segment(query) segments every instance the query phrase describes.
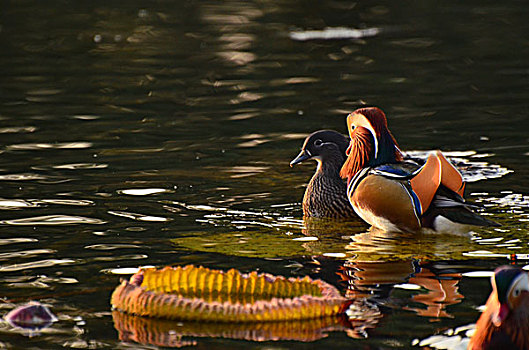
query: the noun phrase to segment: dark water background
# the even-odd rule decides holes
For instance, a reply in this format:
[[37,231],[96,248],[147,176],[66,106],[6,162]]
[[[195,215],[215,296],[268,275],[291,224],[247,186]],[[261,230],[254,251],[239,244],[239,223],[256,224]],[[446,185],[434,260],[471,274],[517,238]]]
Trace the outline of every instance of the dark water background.
[[[257,270],[288,276],[308,275],[331,282],[351,298],[367,298],[379,311],[365,337],[341,329],[313,342],[283,340],[254,342],[191,327],[181,340],[194,342],[197,348],[303,349],[308,348],[409,348],[417,340],[475,322],[490,290],[489,279],[461,273],[491,270],[515,253],[521,266],[528,251],[529,99],[529,9],[525,1],[366,1],[358,2],[336,1],[5,1],[0,2],[0,293],[3,313],[32,299],[48,304],[61,321],[31,338],[3,323],[0,328],[0,345],[17,348],[136,348],[144,345],[120,341],[108,300],[121,276],[114,273],[116,268],[194,264],[221,269]],[[325,127],[345,132],[345,115],[364,104],[379,106],[387,112],[390,127],[403,150],[424,151],[442,148],[459,164],[468,180],[469,199],[485,204],[487,214],[504,225],[499,229],[479,229],[469,235],[372,236],[363,223],[303,223],[300,201],[315,164],[289,168],[288,163],[296,155],[306,134]],[[295,40],[308,31],[339,28],[364,29],[357,38]]]

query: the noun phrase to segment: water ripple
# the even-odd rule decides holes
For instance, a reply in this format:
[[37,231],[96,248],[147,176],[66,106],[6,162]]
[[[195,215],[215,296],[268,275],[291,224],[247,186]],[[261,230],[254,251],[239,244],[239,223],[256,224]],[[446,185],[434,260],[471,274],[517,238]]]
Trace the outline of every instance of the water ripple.
[[242,112],[233,115],[228,118],[230,120],[243,120],[253,118],[260,115],[256,112]]
[[268,168],[270,167],[256,166],[234,166],[225,170],[222,170],[223,172],[232,173],[231,178],[240,178],[245,177],[252,176],[265,172],[270,169]]
[[28,200],[0,199],[0,209],[13,209],[30,208],[34,208],[49,204],[61,205],[76,206],[88,206],[94,204],[91,200],[80,200],[58,199],[48,199],[34,200],[30,199]]
[[114,261],[122,260],[126,261],[131,260],[137,260],[146,259],[150,256],[143,254],[129,254],[131,255],[127,255],[115,256],[117,255],[108,256],[94,257],[90,259],[93,261],[103,261],[107,262]]
[[56,225],[79,224],[103,224],[107,222],[99,219],[78,216],[60,215],[48,215],[46,216],[41,216],[18,219],[8,220],[4,220],[0,221],[0,224],[13,225],[27,225],[31,226],[36,225]]
[[53,282],[51,283],[68,284],[72,284],[79,283],[79,282],[76,278],[70,277],[50,277],[44,275],[40,276],[39,276],[38,280],[47,283]]
[[493,271],[471,271],[469,272],[465,272],[461,274],[464,277],[477,278],[481,278],[485,277],[489,278],[495,275]]
[[36,131],[37,129],[36,127],[32,126],[23,126],[21,127],[6,127],[0,128],[0,133],[4,134],[5,133],[31,133]]
[[74,163],[72,164],[66,164],[53,166],[53,168],[58,169],[76,170],[97,169],[103,169],[108,167],[108,164],[88,163]]
[[249,52],[237,51],[226,51],[222,52],[218,52],[217,55],[220,57],[237,65],[246,65],[249,63],[253,62],[258,57],[254,54]]
[[29,269],[48,267],[59,265],[70,265],[78,262],[76,260],[68,259],[46,259],[42,260],[24,263],[18,264],[0,265],[0,272],[8,272],[19,271]]
[[56,253],[56,250],[48,249],[35,249],[33,250],[20,251],[5,253],[0,253],[0,260],[9,260],[15,258],[28,257],[32,257],[37,255],[46,254],[51,254]]
[[506,254],[496,253],[490,251],[484,250],[477,250],[479,251],[475,251],[463,252],[462,255],[467,257],[476,258],[507,258],[507,260],[510,256],[510,254]]
[[[481,180],[499,178],[500,178],[514,171],[500,165],[488,163],[484,161],[478,161],[475,159],[483,159],[491,156],[494,154],[480,154],[474,151],[454,151],[452,152],[443,152],[450,160],[461,172],[465,181],[468,182],[476,182]],[[432,151],[407,151],[405,156],[416,159],[420,162],[424,162]]]
[[482,202],[489,202],[493,203],[502,207],[509,207],[513,209],[529,208],[529,195],[525,195],[521,194],[513,193],[509,191],[502,192],[506,196],[500,197],[490,197],[481,199]]
[[94,202],[89,200],[71,199],[43,199],[39,200],[35,200],[35,203],[39,203],[52,204],[59,205],[78,206],[89,206],[94,205]]
[[108,214],[127,218],[134,220],[140,221],[155,222],[166,222],[172,220],[168,218],[153,216],[135,213],[126,212],[118,211],[108,211]]
[[38,89],[30,90],[26,92],[27,95],[40,96],[50,96],[59,94],[65,91],[61,89],[45,88],[40,88]]
[[5,149],[12,150],[34,150],[57,149],[83,149],[92,147],[94,145],[90,142],[86,142],[80,141],[78,142],[66,142],[60,143],[62,142],[54,143],[32,143],[20,144],[8,145]]
[[91,245],[83,247],[86,249],[103,250],[128,249],[133,248],[142,248],[141,246],[129,244],[94,244],[96,245]]
[[295,84],[303,84],[319,82],[320,80],[319,78],[313,77],[307,77],[302,76],[298,77],[294,77],[277,79],[271,81],[269,85],[275,86],[279,86]]
[[461,326],[454,329],[448,329],[441,334],[433,335],[421,340],[415,338],[411,343],[412,346],[417,346],[423,348],[441,349],[460,350],[464,350],[468,347],[470,340],[476,329],[476,325],[473,323],[467,325]]
[[22,243],[31,243],[38,242],[38,239],[30,238],[7,238],[3,239],[0,239],[0,246],[3,245],[13,244]]
[[39,180],[48,179],[48,177],[43,175],[36,174],[30,173],[24,173],[20,174],[8,174],[0,175],[0,181],[22,181],[35,180]]
[[[131,275],[136,273],[140,271],[140,268],[140,267],[124,267],[126,268],[114,268],[101,270],[101,272],[110,274],[123,275]],[[153,266],[149,266],[145,265],[147,266],[142,266],[141,269],[142,268],[155,267]]]
[[75,284],[80,282],[76,278],[68,277],[49,277],[45,275],[33,276],[10,276],[0,279],[4,283],[6,283],[9,287],[14,288],[50,288],[50,283],[63,284]]
[[0,199],[0,209],[12,209],[25,208],[38,207],[38,204],[35,203],[30,201],[22,200],[14,200]]
[[141,189],[129,189],[117,190],[118,193],[123,194],[137,196],[144,196],[162,193],[169,193],[173,191],[161,188],[143,188]]
[[330,27],[322,30],[295,31],[288,34],[292,40],[300,41],[315,40],[328,40],[351,39],[360,39],[368,37],[376,36],[381,32],[381,28],[375,28],[357,29],[342,27]]
[[100,116],[94,115],[75,115],[70,118],[82,120],[96,120],[101,118]]

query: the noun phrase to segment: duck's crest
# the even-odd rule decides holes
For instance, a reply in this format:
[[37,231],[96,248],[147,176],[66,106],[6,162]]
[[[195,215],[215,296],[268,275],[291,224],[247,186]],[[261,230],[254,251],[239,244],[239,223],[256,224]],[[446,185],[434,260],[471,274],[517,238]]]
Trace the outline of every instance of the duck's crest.
[[403,156],[394,137],[388,129],[386,117],[381,109],[374,107],[359,108],[347,117],[351,143],[348,152],[349,156],[344,165],[340,173],[341,177],[350,179],[357,172],[361,169],[368,166],[375,166],[387,163],[395,163],[403,160]]

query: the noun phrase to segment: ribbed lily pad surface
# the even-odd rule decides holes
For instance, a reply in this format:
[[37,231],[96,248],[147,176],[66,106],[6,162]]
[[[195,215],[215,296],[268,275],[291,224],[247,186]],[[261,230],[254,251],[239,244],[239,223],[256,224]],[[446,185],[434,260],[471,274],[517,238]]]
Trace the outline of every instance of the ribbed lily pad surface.
[[313,280],[308,277],[300,278],[288,278],[253,272],[245,275],[233,269],[226,272],[188,265],[184,267],[166,267],[162,269],[146,268],[133,275],[129,281],[123,281],[115,290],[111,298],[111,303],[114,308],[135,315],[170,319],[239,322],[291,320],[307,319],[335,315],[342,312],[345,300],[334,287],[320,280]]

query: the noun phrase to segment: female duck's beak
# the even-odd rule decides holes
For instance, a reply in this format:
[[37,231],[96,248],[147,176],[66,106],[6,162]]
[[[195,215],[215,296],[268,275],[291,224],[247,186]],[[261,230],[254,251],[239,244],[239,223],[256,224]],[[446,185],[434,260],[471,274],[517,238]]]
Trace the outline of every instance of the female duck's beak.
[[298,156],[290,162],[290,167],[294,167],[293,166],[306,160],[311,158],[312,156],[309,152],[303,149],[302,149]]

